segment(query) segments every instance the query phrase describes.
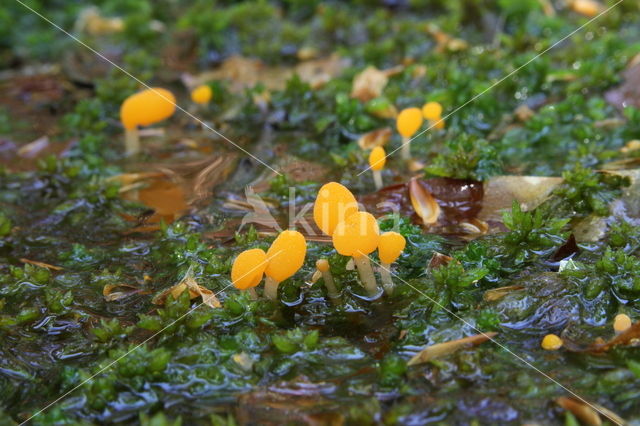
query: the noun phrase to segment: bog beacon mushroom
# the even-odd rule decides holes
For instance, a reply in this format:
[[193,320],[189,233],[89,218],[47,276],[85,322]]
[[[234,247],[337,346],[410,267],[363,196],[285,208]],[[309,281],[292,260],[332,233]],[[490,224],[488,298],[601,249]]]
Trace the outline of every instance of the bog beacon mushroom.
[[563,340],[562,342],[561,338],[554,334],[547,334],[543,339],[541,343],[541,347],[546,350],[556,350],[560,349],[563,345]]
[[263,250],[255,248],[243,251],[236,258],[233,263],[231,273],[231,279],[234,286],[238,289],[244,291],[248,291],[250,295],[253,299],[258,298],[254,288],[259,284],[263,277],[267,264],[267,255]]
[[121,106],[120,113],[121,121],[125,129],[125,147],[127,155],[132,155],[140,152],[140,144],[138,130],[138,126],[147,126],[159,122],[168,118],[174,114],[176,107],[176,100],[174,95],[168,90],[161,88],[151,88],[134,94],[128,97]]
[[425,120],[428,120],[433,127],[439,130],[444,129],[445,123],[442,117],[442,113],[443,109],[441,104],[437,102],[432,101],[424,104],[422,108],[422,112]]
[[396,120],[396,126],[398,131],[402,137],[401,155],[404,160],[410,160],[411,157],[410,152],[410,138],[416,133],[423,123],[423,116],[422,111],[418,108],[406,108],[399,113]]
[[201,105],[205,105],[210,102],[211,98],[212,98],[213,94],[211,87],[207,85],[200,85],[191,91],[191,98],[194,103]]
[[617,333],[621,333],[627,330],[632,326],[632,322],[630,317],[627,315],[623,313],[619,314],[617,314],[614,319],[613,327],[615,332]]
[[335,285],[330,269],[330,265],[327,259],[323,259],[316,260],[316,268],[322,275],[323,280],[328,294],[331,299],[335,299],[339,298],[339,294]]
[[369,164],[373,174],[375,186],[378,191],[383,187],[383,182],[381,172],[384,167],[386,163],[386,153],[384,149],[380,146],[374,148],[371,152],[369,156]]
[[396,261],[403,251],[406,245],[406,239],[400,234],[393,231],[389,231],[380,235],[378,248],[378,252],[381,264],[380,272],[384,289],[387,295],[392,295],[394,287],[390,271],[390,265]]
[[358,204],[353,194],[344,186],[336,182],[329,182],[321,187],[315,200],[313,214],[315,223],[321,230],[325,234],[331,236],[338,223],[342,221],[352,214],[358,211]]
[[279,234],[277,238],[272,243],[266,254],[268,263],[265,272],[266,276],[264,294],[269,299],[276,300],[278,296],[278,289],[279,283],[294,275],[300,268],[303,265],[306,254],[306,241],[304,237],[300,232],[292,230],[286,230]]
[[374,298],[378,293],[378,289],[373,271],[368,256],[371,253],[377,248],[379,239],[379,228],[375,217],[369,213],[363,212],[355,212],[337,225],[332,236],[334,247],[341,255],[353,257],[356,266],[358,270],[362,282],[369,296]]

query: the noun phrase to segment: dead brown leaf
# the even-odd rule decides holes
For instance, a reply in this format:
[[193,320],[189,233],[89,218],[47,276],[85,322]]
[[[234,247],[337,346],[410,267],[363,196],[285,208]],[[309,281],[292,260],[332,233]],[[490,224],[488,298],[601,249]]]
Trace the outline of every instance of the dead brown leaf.
[[478,345],[493,338],[498,333],[494,332],[490,332],[471,336],[456,340],[432,345],[425,348],[408,361],[408,366],[415,365],[427,362],[433,359],[448,355],[464,348]]
[[411,204],[417,215],[421,218],[424,225],[431,225],[437,222],[438,218],[440,215],[440,207],[431,193],[425,186],[419,184],[417,179],[413,178],[409,183],[409,192]]
[[44,268],[57,271],[63,270],[63,268],[58,266],[51,265],[46,263],[27,259],[25,258],[21,258],[19,259],[22,263],[29,264],[43,268]]
[[388,82],[388,77],[386,72],[380,70],[373,66],[369,66],[354,77],[351,94],[351,97],[359,100],[362,102],[367,102],[381,95]]
[[366,150],[370,150],[379,146],[383,146],[387,144],[390,139],[392,135],[392,129],[389,127],[384,127],[386,128],[377,129],[364,134],[358,139],[358,144],[361,149]]
[[428,261],[427,269],[432,269],[437,268],[441,266],[447,265],[449,262],[453,260],[453,258],[451,257],[438,252],[434,252],[429,262]]
[[521,285],[512,285],[510,286],[501,287],[488,290],[483,294],[483,300],[487,302],[497,301],[501,299],[508,294],[514,291],[517,291],[525,288]]
[[198,284],[196,280],[188,272],[186,277],[179,283],[165,290],[157,295],[152,299],[152,303],[159,305],[164,305],[169,294],[171,294],[174,299],[178,298],[185,290],[189,291],[190,300],[198,297],[202,298],[204,304],[212,308],[219,308],[222,306],[214,293],[210,290]]
[[604,353],[616,346],[622,345],[627,346],[640,346],[640,322],[636,322],[629,328],[616,336],[607,342],[603,343],[595,343],[588,348],[587,351],[593,353]]
[[602,421],[597,411],[591,406],[582,401],[572,397],[559,397],[554,401],[562,408],[570,412],[583,423],[589,426],[602,426]]
[[136,294],[147,294],[149,293],[135,286],[127,284],[122,283],[118,284],[106,284],[103,288],[103,294],[105,301],[110,302],[118,300]]
[[604,11],[604,6],[600,3],[594,0],[574,0],[569,3],[569,7],[575,12],[588,17],[593,17]]

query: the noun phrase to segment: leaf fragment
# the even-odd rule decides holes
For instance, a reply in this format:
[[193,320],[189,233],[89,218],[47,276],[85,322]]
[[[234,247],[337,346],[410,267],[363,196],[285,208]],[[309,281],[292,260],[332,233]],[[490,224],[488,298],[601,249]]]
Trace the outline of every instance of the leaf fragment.
[[413,209],[422,220],[424,225],[431,225],[437,222],[438,218],[440,215],[440,207],[431,193],[424,186],[420,184],[416,178],[413,178],[409,183],[409,191],[410,199]]
[[436,358],[448,355],[464,348],[478,345],[492,338],[497,335],[497,332],[489,332],[470,336],[464,338],[442,343],[434,344],[423,349],[411,359],[409,361],[407,365],[415,365],[427,362]]

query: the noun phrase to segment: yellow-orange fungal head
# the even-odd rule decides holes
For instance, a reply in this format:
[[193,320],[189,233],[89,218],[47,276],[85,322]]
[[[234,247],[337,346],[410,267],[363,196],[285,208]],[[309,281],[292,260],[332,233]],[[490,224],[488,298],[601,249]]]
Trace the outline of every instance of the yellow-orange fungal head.
[[403,251],[406,245],[406,240],[402,235],[396,232],[391,231],[381,234],[379,240],[378,251],[381,262],[386,264],[390,264],[396,261],[397,259]]
[[377,248],[379,239],[379,229],[378,224],[374,216],[369,213],[363,212],[358,212],[351,215],[345,220],[339,223],[332,236],[334,247],[341,255],[357,257],[365,256],[372,252]]
[[336,226],[342,221],[352,214],[358,212],[358,204],[353,194],[344,186],[336,182],[331,182],[322,186],[318,192],[313,211],[314,220],[318,227],[327,235],[332,235]]
[[426,102],[422,108],[422,114],[426,120],[435,121],[441,118],[442,113],[443,109],[440,103],[436,102]]
[[203,105],[209,103],[213,95],[211,87],[207,85],[200,85],[194,89],[191,93],[191,98],[193,102]]
[[245,290],[257,286],[262,279],[265,270],[267,266],[267,255],[262,249],[251,249],[241,252],[234,261],[231,272],[231,278],[234,286],[241,290]]
[[624,314],[618,314],[614,319],[613,327],[615,332],[619,333],[623,332],[627,330],[632,326],[632,322],[630,317],[628,315]]
[[554,334],[547,334],[543,339],[541,343],[541,347],[546,350],[556,350],[560,349],[563,345],[561,338]]
[[443,130],[446,126],[444,119],[437,119],[439,120],[435,121],[433,127],[438,130]]
[[369,156],[369,164],[372,170],[379,171],[383,169],[386,163],[386,154],[385,149],[379,146],[379,147],[374,148],[371,152]]
[[423,121],[423,117],[422,112],[419,108],[408,108],[403,110],[398,114],[396,122],[397,129],[401,136],[408,138],[414,135],[421,126]]
[[279,282],[281,282],[295,274],[303,264],[306,254],[306,241],[304,237],[299,231],[287,230],[281,233],[274,241],[266,253],[268,264],[264,273],[269,277]]
[[137,93],[127,98],[121,106],[120,115],[123,126],[127,129],[133,129],[139,126],[147,126],[158,122],[168,118],[175,113],[176,105],[176,101],[174,95],[168,90],[161,88],[152,88]]
[[320,259],[316,261],[316,268],[321,272],[326,272],[329,270],[330,266],[329,262],[325,259]]

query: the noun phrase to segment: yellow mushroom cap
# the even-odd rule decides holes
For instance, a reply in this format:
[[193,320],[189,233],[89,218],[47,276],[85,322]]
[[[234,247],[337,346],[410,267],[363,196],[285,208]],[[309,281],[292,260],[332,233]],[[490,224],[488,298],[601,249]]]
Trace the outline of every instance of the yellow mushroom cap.
[[234,286],[241,290],[245,290],[257,286],[262,279],[265,270],[267,266],[267,255],[262,249],[251,249],[241,252],[234,261],[231,272],[231,278]]
[[438,130],[441,130],[445,128],[445,123],[444,119],[440,119],[440,117],[434,124],[434,128]]
[[379,171],[383,169],[385,165],[386,161],[386,153],[383,147],[379,146],[374,148],[371,152],[369,156],[369,164],[372,170]]
[[120,112],[120,116],[122,123],[126,129],[132,129],[138,126],[146,126],[163,120],[168,118],[175,113],[176,105],[176,101],[174,95],[168,90],[161,88],[152,88],[137,93],[127,98],[121,106]]
[[431,101],[433,102],[426,102],[422,108],[422,113],[425,119],[428,120],[435,121],[441,118],[441,116],[443,109],[440,103]]
[[336,226],[347,217],[358,211],[358,207],[357,202],[353,194],[344,186],[336,182],[331,182],[322,186],[318,192],[313,211],[314,220],[318,227],[327,235],[332,235]]
[[379,239],[379,229],[378,224],[374,216],[369,213],[363,212],[356,212],[340,223],[336,227],[332,236],[334,247],[341,255],[358,257],[367,255],[372,252],[377,248]]
[[415,134],[422,124],[423,118],[422,111],[418,108],[408,108],[403,110],[398,114],[396,122],[397,129],[400,134],[404,137],[410,137]]
[[615,332],[620,333],[625,331],[631,327],[632,323],[631,319],[628,315],[624,314],[619,314],[614,318],[614,322],[613,327]]
[[396,261],[406,246],[406,240],[402,235],[396,232],[390,231],[391,232],[386,232],[379,236],[378,251],[381,262],[386,264],[390,264]]
[[316,261],[316,268],[321,272],[326,272],[329,270],[330,266],[329,262],[325,259],[320,259]]
[[213,94],[210,86],[206,85],[200,85],[194,89],[191,93],[191,98],[193,102],[200,104],[207,104],[211,99]]
[[541,347],[546,350],[556,350],[561,348],[563,344],[562,340],[557,335],[553,334],[547,334],[543,339],[541,343]]
[[264,273],[278,282],[281,282],[295,274],[303,264],[306,254],[306,241],[304,237],[299,231],[287,230],[280,233],[267,251],[268,264]]

